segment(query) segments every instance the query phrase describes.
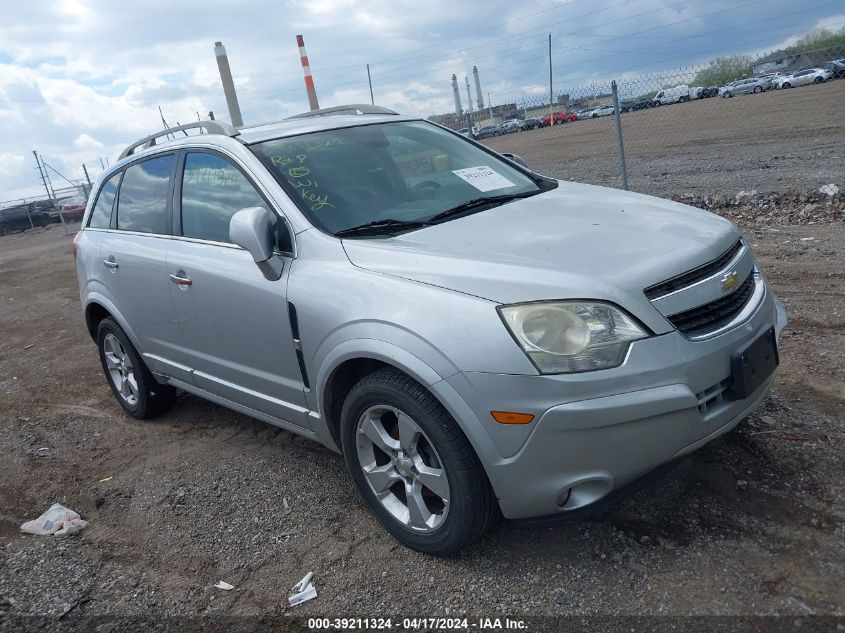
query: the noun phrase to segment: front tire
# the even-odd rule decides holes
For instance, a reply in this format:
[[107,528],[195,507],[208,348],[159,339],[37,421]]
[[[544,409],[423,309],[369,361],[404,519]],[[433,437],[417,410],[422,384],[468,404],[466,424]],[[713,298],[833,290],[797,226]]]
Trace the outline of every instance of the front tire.
[[97,339],[99,354],[104,373],[115,397],[123,409],[130,415],[138,419],[145,419],[160,413],[172,404],[176,392],[172,386],[159,384],[149,370],[121,327],[110,316],[102,320],[98,326]]
[[756,94],[758,94],[762,92],[763,90],[763,88],[759,86],[756,86],[753,91]]
[[354,482],[384,528],[399,541],[408,547],[428,554],[441,555],[453,554],[483,534],[495,513],[495,502],[489,482],[468,440],[451,416],[430,392],[410,377],[392,368],[384,368],[365,377],[355,385],[344,402],[341,417],[341,436],[344,455]]

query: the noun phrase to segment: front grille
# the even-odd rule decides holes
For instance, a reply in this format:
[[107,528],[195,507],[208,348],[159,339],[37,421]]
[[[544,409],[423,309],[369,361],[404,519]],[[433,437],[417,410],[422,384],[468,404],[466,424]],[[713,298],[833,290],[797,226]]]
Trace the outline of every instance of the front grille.
[[755,287],[755,276],[752,271],[743,283],[731,294],[701,306],[672,315],[668,319],[682,334],[692,337],[704,335],[716,330],[732,321],[743,309],[753,294]]
[[654,300],[678,290],[694,284],[716,273],[726,267],[728,263],[732,260],[742,247],[742,242],[739,240],[726,251],[716,259],[680,275],[649,287],[643,291],[650,300]]

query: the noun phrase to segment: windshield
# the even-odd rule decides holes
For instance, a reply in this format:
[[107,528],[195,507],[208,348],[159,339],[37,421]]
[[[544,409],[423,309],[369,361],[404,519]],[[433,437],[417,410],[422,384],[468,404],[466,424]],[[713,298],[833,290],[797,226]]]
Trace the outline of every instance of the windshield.
[[366,224],[388,220],[412,223],[424,223],[446,211],[482,198],[516,195],[522,197],[556,186],[555,182],[539,177],[530,177],[506,161],[487,152],[466,140],[427,122],[411,121],[350,127],[267,141],[251,145],[252,149],[294,199],[312,224],[332,234]]

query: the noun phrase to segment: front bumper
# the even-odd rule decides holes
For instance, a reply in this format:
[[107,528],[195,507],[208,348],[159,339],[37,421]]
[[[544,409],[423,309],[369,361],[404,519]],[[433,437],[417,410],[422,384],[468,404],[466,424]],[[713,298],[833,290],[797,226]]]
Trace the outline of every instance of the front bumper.
[[[528,518],[562,513],[589,505],[662,464],[693,451],[734,427],[758,407],[768,393],[771,378],[744,400],[731,400],[728,392],[731,354],[766,328],[774,326],[778,336],[787,322],[782,303],[767,289],[755,312],[743,323],[715,338],[693,342],[674,332],[633,343],[624,365],[614,369],[580,374],[545,376],[519,376],[463,372],[446,380],[468,406],[478,420],[462,420],[464,429],[487,434],[482,441],[473,441],[506,518]],[[489,415],[492,409],[535,413],[536,421],[526,426],[498,425]]]

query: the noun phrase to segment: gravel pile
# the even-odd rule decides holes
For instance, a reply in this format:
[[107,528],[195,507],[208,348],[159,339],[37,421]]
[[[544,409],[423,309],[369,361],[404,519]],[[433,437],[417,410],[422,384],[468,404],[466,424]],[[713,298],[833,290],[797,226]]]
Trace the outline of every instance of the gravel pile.
[[673,195],[672,200],[717,213],[740,225],[746,226],[771,225],[810,225],[845,222],[845,195],[837,190],[833,195],[819,191],[804,193],[791,192],[787,193],[761,193],[754,190],[740,193],[732,197],[719,195]]

